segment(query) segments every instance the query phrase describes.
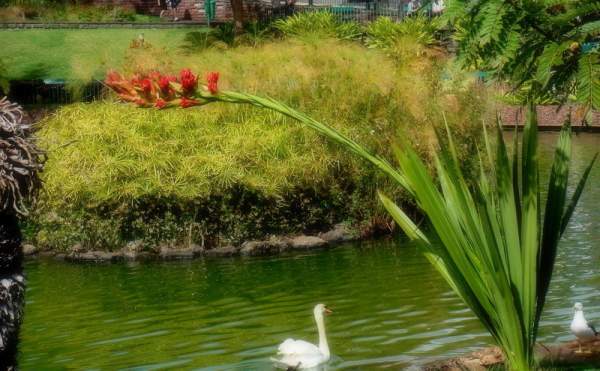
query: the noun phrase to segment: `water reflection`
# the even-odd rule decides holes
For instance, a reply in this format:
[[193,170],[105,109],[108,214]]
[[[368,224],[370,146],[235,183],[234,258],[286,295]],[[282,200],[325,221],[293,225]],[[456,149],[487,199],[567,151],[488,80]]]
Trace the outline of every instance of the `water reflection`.
[[[478,322],[413,246],[394,241],[380,241],[336,248],[331,250],[290,255],[267,259],[253,258],[212,259],[164,263],[107,264],[103,265],[69,264],[45,260],[29,261],[26,266],[29,282],[25,322],[22,329],[20,365],[23,370],[58,369],[62,368],[150,370],[155,369],[238,370],[263,370],[272,368],[270,357],[274,356],[278,344],[289,336],[316,342],[317,336],[312,313],[313,306],[320,301],[334,308],[335,314],[327,318],[327,328],[333,359],[328,369],[364,370],[386,368],[400,368],[469,351],[488,344],[491,340]],[[600,165],[591,174],[588,188],[560,247],[555,274],[541,328],[541,342],[570,340],[568,329],[573,301],[583,302],[590,320],[600,318],[599,286],[600,222]],[[574,145],[575,173],[581,173],[592,151],[600,148],[600,135],[576,136]],[[553,134],[542,134],[541,139],[544,150],[543,161],[551,160],[551,145],[557,137]]]

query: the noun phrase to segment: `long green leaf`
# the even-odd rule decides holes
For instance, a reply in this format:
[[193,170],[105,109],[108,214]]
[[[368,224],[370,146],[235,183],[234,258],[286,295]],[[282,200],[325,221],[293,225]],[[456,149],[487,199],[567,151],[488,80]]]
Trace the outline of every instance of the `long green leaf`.
[[[502,132],[497,129],[497,149],[494,157],[484,126],[485,153],[486,161],[480,157],[480,182],[474,189],[466,182],[462,173],[451,134],[447,128],[447,141],[438,130],[440,150],[434,157],[438,182],[434,180],[423,161],[406,142],[395,149],[400,171],[380,157],[372,154],[351,139],[332,128],[272,99],[231,92],[221,92],[215,96],[201,95],[205,100],[248,104],[272,110],[299,121],[362,157],[392,178],[411,195],[427,217],[431,230],[427,236],[396,204],[383,195],[379,195],[382,204],[407,236],[423,250],[426,257],[455,291],[473,311],[504,352],[508,367],[513,370],[529,370],[534,366],[533,349],[537,333],[537,326],[552,272],[558,241],[575,207],[596,157],[591,162],[581,179],[569,206],[565,209],[566,179],[568,175],[570,144],[570,131],[566,127],[561,134],[551,176],[543,229],[541,222],[537,140],[537,123],[534,106],[530,106],[527,122],[524,129],[520,162],[516,134],[512,163],[505,145]],[[496,181],[489,181],[483,163],[487,163]]]
[[544,306],[546,296],[550,283],[556,255],[564,209],[566,202],[566,195],[568,183],[570,159],[571,153],[571,127],[567,122],[563,127],[561,131],[555,152],[553,164],[550,175],[547,199],[545,208],[543,230],[541,242],[538,275],[538,282],[536,323],[538,323]]
[[583,56],[579,59],[578,74],[577,72],[578,88],[577,93],[579,100],[585,104],[588,108],[600,109],[600,56],[596,53],[590,53]]
[[598,156],[598,153],[596,153],[585,170],[579,181],[575,191],[567,208],[562,218],[562,222],[560,228],[560,236],[564,233],[581,195],[589,175]]

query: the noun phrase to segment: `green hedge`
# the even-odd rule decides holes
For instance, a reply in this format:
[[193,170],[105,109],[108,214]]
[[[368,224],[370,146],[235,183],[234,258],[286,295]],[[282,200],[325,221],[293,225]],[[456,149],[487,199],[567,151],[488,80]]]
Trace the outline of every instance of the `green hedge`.
[[[335,223],[347,221],[369,231],[374,223],[385,224],[375,199],[375,189],[381,189],[401,200],[403,195],[395,191],[366,164],[297,123],[258,109],[218,104],[185,110],[177,109],[163,111],[145,110],[110,101],[65,106],[43,122],[39,135],[43,146],[48,149],[49,158],[44,175],[45,189],[27,227],[29,240],[40,245],[57,249],[67,249],[78,242],[88,247],[114,249],[141,238],[149,248],[164,243],[179,244],[204,242],[208,246],[230,244],[272,233],[291,233],[325,230]],[[425,157],[434,149],[432,125],[441,125],[443,110],[457,136],[463,158],[472,161],[476,135],[487,106],[484,90],[451,73],[445,57],[414,56],[410,63],[396,64],[392,58],[354,43],[332,40],[315,42],[288,41],[268,43],[258,48],[241,47],[224,51],[208,50],[170,66],[178,67],[185,62],[196,71],[220,70],[223,76],[222,87],[276,97],[333,126],[391,160],[395,135],[408,136]],[[170,65],[157,53],[147,51],[137,57],[150,68]]]

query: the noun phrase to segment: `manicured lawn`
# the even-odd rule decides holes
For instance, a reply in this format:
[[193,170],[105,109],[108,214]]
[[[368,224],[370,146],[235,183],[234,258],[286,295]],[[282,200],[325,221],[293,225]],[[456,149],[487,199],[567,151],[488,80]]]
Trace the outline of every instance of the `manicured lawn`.
[[145,29],[104,29],[82,30],[64,30],[6,30],[0,31],[0,40],[4,40],[0,49],[0,59],[6,67],[8,80],[21,79],[46,79],[88,80],[93,77],[102,78],[108,68],[120,68],[127,54],[131,51],[130,44],[132,39],[137,39],[139,34],[143,32],[145,41],[152,45],[154,49],[164,48],[164,54],[172,54],[178,52],[184,44],[185,35],[195,30],[187,29],[163,29],[159,30]]

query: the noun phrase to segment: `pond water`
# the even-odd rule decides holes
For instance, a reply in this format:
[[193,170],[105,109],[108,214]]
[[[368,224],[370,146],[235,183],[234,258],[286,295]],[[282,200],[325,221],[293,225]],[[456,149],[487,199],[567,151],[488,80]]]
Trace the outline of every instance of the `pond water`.
[[[203,259],[192,261],[104,264],[74,264],[42,259],[29,260],[26,264],[28,283],[25,321],[22,329],[19,360],[22,370],[63,369],[124,369],[269,370],[278,344],[288,336],[316,342],[316,332],[312,316],[312,306],[319,302],[327,303],[335,312],[326,322],[333,359],[328,369],[369,370],[386,368],[399,369],[473,350],[489,344],[490,338],[469,311],[413,246],[399,241],[384,240],[343,246],[328,250],[265,258]],[[600,319],[600,166],[596,166],[561,246],[553,282],[541,329],[541,342],[571,340],[568,328],[573,302],[584,302],[589,319]],[[600,135],[586,134],[574,137],[575,174],[580,174],[592,152],[600,149]],[[556,134],[544,133],[541,137],[544,161],[549,163]]]

